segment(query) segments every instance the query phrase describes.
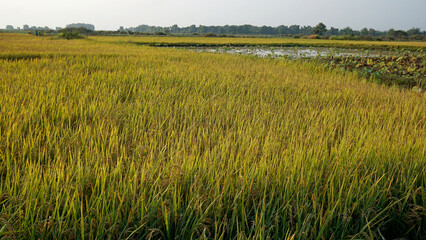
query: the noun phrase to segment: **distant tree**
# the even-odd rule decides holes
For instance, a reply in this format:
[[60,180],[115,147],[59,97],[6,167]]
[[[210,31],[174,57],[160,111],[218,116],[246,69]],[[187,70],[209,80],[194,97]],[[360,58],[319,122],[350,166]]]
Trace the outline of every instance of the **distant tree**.
[[88,30],[94,31],[95,30],[95,26],[91,24],[81,23],[74,23],[66,25],[66,28],[84,28]]
[[420,28],[412,28],[408,30],[407,33],[407,34],[411,36],[414,35],[420,35]]
[[282,35],[285,34],[289,34],[289,28],[287,26],[281,25],[277,27],[278,33],[278,34]]
[[300,26],[298,25],[291,25],[289,28],[291,34],[300,34]]
[[361,36],[368,36],[369,34],[369,32],[367,28],[363,28],[362,30],[361,28],[360,35]]
[[178,33],[179,29],[179,26],[176,24],[175,24],[171,26],[170,29],[171,33]]
[[314,34],[313,29],[311,26],[304,26],[300,28],[300,34],[305,35],[310,35]]
[[207,27],[203,25],[199,25],[198,30],[199,33],[203,33],[201,34],[207,33],[208,29]]
[[14,30],[14,27],[11,25],[7,25],[6,28],[6,30]]
[[[295,25],[287,26],[281,25],[276,27],[266,26],[255,26],[247,24],[243,25],[230,25],[218,26],[192,25],[184,27],[180,27],[176,24],[169,27],[151,26],[145,24],[125,29],[124,31],[145,33],[152,34],[158,33],[175,34],[194,34],[192,33],[202,34],[213,33],[219,35],[230,35],[234,34],[243,35],[294,35],[294,37],[300,37],[300,35],[310,35],[314,34],[330,36],[337,35],[346,35],[346,37],[362,36],[366,39],[369,39],[368,36],[375,37],[386,36],[388,32],[386,31],[377,31],[371,28],[370,29],[364,28],[361,30],[354,30],[349,27],[343,29],[333,28],[328,29],[323,23],[319,23],[316,27]],[[408,34],[420,33],[418,35],[422,37],[421,35],[426,35],[426,32],[413,28]]]
[[397,30],[395,31],[394,31],[392,36],[396,38],[401,38],[406,37],[408,36],[407,32],[401,30]]
[[315,34],[322,35],[327,31],[327,29],[326,25],[321,22],[322,23],[320,23],[313,28],[313,31]]
[[209,30],[209,32],[215,33],[219,33],[219,27],[215,26],[212,26],[208,28]]
[[197,30],[196,24],[195,26],[194,24],[190,26],[189,29],[189,33],[193,33],[198,31]]
[[228,32],[226,33],[231,34],[236,34],[238,30],[237,26],[233,25],[231,25],[230,27],[229,25]]
[[329,28],[331,29],[327,30],[326,35],[330,36],[334,35],[338,35],[339,31],[339,29],[337,28],[331,27]]
[[353,29],[349,27],[347,27],[345,28],[340,30],[340,35],[353,35],[354,33]]
[[392,36],[393,37],[395,33],[395,30],[392,28],[388,30],[387,33],[388,36]]
[[25,24],[24,26],[23,24],[23,30],[29,30],[29,25]]
[[124,32],[124,27],[122,26],[120,26],[118,31],[122,32],[123,30]]
[[84,34],[88,34],[93,32],[93,31],[86,28],[81,27],[77,28],[76,28],[70,27],[72,28],[66,28],[61,30],[61,32],[68,32],[73,33]]
[[274,33],[274,29],[272,27],[268,26],[262,26],[260,29],[260,34],[265,35],[273,35]]

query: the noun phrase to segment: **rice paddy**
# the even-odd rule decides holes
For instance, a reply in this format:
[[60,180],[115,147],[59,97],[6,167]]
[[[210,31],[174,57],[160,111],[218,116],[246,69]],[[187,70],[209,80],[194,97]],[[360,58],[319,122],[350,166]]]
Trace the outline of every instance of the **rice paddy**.
[[[133,38],[98,37],[70,41],[24,35],[0,34],[0,238],[9,239],[361,239],[426,239],[426,134],[425,123],[426,97],[422,92],[390,87],[372,83],[352,72],[337,71],[312,62],[197,52],[132,44]],[[266,39],[222,39],[222,41],[279,41]],[[161,41],[190,41],[195,39],[161,38]],[[417,47],[424,47],[424,43],[408,43]]]
[[231,46],[235,47],[242,46],[275,46],[290,47],[295,46],[304,47],[308,46],[327,47],[333,47],[375,49],[392,49],[396,48],[401,49],[426,49],[426,42],[414,42],[368,41],[333,40],[317,39],[302,39],[280,38],[256,38],[242,37],[238,38],[202,37],[128,37],[92,37],[92,39],[96,39],[103,42],[115,42],[154,46],[170,46],[183,47],[187,46],[191,47],[198,46],[203,46],[207,47],[212,46]]

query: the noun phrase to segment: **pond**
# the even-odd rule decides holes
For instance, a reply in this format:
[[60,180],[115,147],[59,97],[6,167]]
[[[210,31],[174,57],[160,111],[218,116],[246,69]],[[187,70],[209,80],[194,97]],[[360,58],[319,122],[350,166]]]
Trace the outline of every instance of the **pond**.
[[325,57],[327,56],[344,57],[348,56],[361,57],[370,57],[393,56],[398,55],[398,52],[379,50],[373,50],[351,49],[334,48],[318,47],[188,47],[184,49],[188,49],[200,52],[227,53],[231,54],[246,55],[252,55],[262,57],[270,57],[274,58],[281,57],[285,56],[285,57],[298,59],[303,58]]

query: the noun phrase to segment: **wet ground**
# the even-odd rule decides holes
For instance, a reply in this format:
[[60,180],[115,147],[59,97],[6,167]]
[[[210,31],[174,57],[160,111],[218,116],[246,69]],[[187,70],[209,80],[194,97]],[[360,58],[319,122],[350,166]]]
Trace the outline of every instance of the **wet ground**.
[[338,49],[319,47],[188,47],[187,49],[193,50],[199,52],[227,53],[231,54],[246,55],[253,55],[261,57],[285,57],[298,59],[301,58],[305,58],[324,57],[328,56],[343,57],[349,56],[360,57],[371,57],[390,56],[397,55],[397,53],[392,51],[374,50],[350,49]]

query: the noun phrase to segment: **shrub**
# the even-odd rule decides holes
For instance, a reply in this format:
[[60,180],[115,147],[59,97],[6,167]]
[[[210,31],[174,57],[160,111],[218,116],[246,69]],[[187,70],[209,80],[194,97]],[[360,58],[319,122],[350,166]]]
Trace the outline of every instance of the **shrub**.
[[310,39],[320,39],[320,36],[316,34],[312,35],[311,35],[306,38]]
[[340,36],[332,35],[334,36],[330,36],[329,39],[332,40],[360,40],[360,37],[359,36],[347,35]]
[[80,39],[84,38],[84,36],[77,32],[73,32],[67,31],[65,30],[60,33],[58,37],[60,38],[64,38],[68,40],[75,39]]
[[418,35],[412,35],[411,37],[410,35],[410,40],[421,41],[422,41],[426,40],[426,36]]
[[360,39],[363,40],[367,41],[371,41],[374,39],[370,36],[361,36]]
[[214,33],[209,33],[205,34],[205,37],[216,37],[218,36]]

